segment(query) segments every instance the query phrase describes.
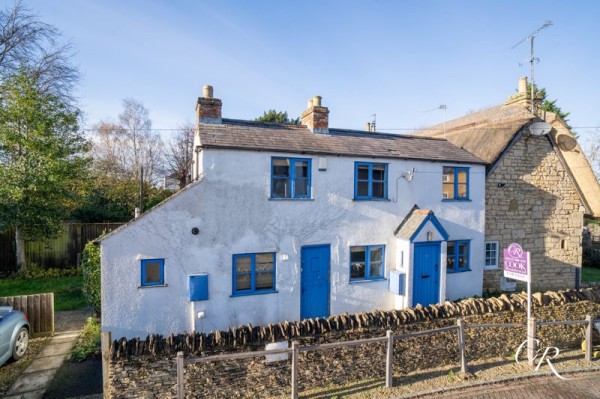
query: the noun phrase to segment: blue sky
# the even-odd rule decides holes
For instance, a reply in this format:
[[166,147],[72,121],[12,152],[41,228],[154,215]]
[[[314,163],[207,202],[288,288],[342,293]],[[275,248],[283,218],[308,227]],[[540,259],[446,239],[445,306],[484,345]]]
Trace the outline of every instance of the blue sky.
[[519,76],[529,75],[529,46],[527,41],[514,49],[510,47],[550,19],[555,25],[539,33],[535,43],[536,55],[541,60],[536,66],[536,84],[546,88],[551,99],[558,98],[560,107],[571,112],[570,122],[585,139],[586,127],[600,125],[597,101],[600,85],[600,1],[389,1],[385,0],[345,1],[251,1],[63,0],[59,1],[25,0],[25,4],[37,13],[42,20],[59,28],[78,50],[75,61],[83,74],[78,93],[88,126],[107,117],[115,120],[121,109],[121,99],[131,97],[140,101],[149,109],[154,128],[169,129],[194,119],[194,106],[204,84],[214,85],[215,97],[223,99],[223,117],[252,120],[270,108],[287,111],[293,117],[300,115],[310,97],[320,94],[330,111],[330,127],[361,129],[376,112],[378,129],[402,132],[443,121],[443,111],[434,109],[446,103],[448,120],[502,102],[515,91]]

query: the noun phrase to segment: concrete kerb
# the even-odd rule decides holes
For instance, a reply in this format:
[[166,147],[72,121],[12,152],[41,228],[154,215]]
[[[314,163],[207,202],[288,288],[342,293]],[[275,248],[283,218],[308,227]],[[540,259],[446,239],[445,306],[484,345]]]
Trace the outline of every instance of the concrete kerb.
[[[522,381],[539,377],[553,376],[552,371],[540,371],[529,373],[505,376],[483,381],[476,381],[454,386],[433,389],[414,393],[395,396],[392,396],[393,399],[410,399],[423,397],[433,395],[438,395],[445,394],[466,389],[490,386],[516,381]],[[600,371],[600,366],[591,366],[593,367],[579,368],[572,368],[560,370],[561,375],[578,374],[589,372],[596,372]]]
[[[5,399],[17,398],[21,399],[26,398],[37,399],[41,398],[58,370],[65,360],[67,355],[76,343],[86,319],[90,316],[89,311],[74,311],[72,312],[57,312],[58,319],[62,319],[60,323],[56,323],[57,330],[55,335],[28,367],[17,379],[6,394]],[[79,331],[74,329],[79,327]]]

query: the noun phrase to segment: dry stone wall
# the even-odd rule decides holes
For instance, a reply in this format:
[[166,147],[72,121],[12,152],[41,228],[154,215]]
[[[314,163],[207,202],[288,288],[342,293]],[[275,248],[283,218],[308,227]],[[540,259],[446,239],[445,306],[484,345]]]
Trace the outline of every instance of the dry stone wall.
[[[525,337],[525,321],[526,295],[521,293],[485,299],[469,299],[458,302],[403,310],[334,316],[327,318],[264,326],[248,326],[207,334],[191,334],[165,337],[150,336],[145,340],[115,340],[111,346],[110,376],[111,398],[176,398],[176,375],[175,356],[178,351],[184,351],[187,356],[201,356],[257,350],[264,350],[266,343],[296,340],[303,346],[384,336],[386,330],[391,329],[397,334],[427,330],[456,324],[456,319],[461,316],[467,324],[518,323],[523,327],[472,329],[465,329],[467,358],[476,359],[511,355]],[[185,385],[187,398],[249,398],[270,397],[289,393],[291,368],[290,360],[270,363],[259,357],[251,359],[201,363],[186,366]],[[299,362],[299,386],[301,390],[372,378],[382,378],[385,374],[385,343],[370,343],[355,347],[347,347],[300,353]],[[459,355],[456,330],[396,341],[394,351],[394,370],[397,374],[451,364],[459,365]],[[600,319],[600,289],[588,289],[579,291],[535,293],[533,304],[534,315],[539,321],[584,319],[587,314]],[[544,345],[555,345],[562,348],[579,346],[582,335],[582,326],[550,326],[539,328],[538,335]]]
[[[496,168],[486,180],[486,241],[498,241],[500,251],[513,242],[518,242],[527,251],[531,252],[533,289],[542,291],[574,288],[576,280],[576,269],[581,267],[582,255],[582,236],[584,207],[568,174],[546,136],[522,136],[503,156]],[[484,292],[501,292],[502,260],[502,253],[499,253],[499,269],[484,271]],[[525,289],[524,283],[518,282],[518,290]]]

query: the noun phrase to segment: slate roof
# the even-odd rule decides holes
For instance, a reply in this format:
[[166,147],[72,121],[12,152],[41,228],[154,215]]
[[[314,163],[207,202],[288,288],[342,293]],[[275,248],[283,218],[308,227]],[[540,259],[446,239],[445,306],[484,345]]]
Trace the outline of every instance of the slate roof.
[[200,140],[202,148],[212,148],[280,152],[306,154],[401,159],[412,159],[479,164],[484,163],[481,159],[443,139],[408,135],[400,135],[351,130],[332,129],[326,134],[311,132],[305,125],[285,125],[227,119],[223,119],[221,124],[200,124]]
[[516,134],[525,126],[533,122],[537,118],[525,108],[518,106],[496,106],[481,111],[472,113],[445,123],[445,134],[444,130],[444,124],[440,124],[417,131],[416,135],[441,138],[445,136],[447,140],[477,156],[489,164],[493,164],[497,160]]
[[427,218],[432,211],[425,209],[420,209],[415,205],[408,214],[398,227],[395,232],[395,236],[409,240],[417,230],[423,223]]

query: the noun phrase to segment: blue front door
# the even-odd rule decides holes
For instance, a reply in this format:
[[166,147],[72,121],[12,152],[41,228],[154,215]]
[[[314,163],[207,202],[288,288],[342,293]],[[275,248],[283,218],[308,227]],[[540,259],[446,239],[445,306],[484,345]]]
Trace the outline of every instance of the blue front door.
[[312,246],[302,247],[301,252],[301,300],[300,313],[301,319],[329,316],[329,294],[330,290],[329,286],[330,256],[330,245],[321,245],[319,246]]
[[425,306],[438,303],[439,299],[440,271],[440,265],[441,245],[439,242],[433,243],[428,242],[426,243],[414,243],[414,250],[413,285],[412,306],[419,304]]

